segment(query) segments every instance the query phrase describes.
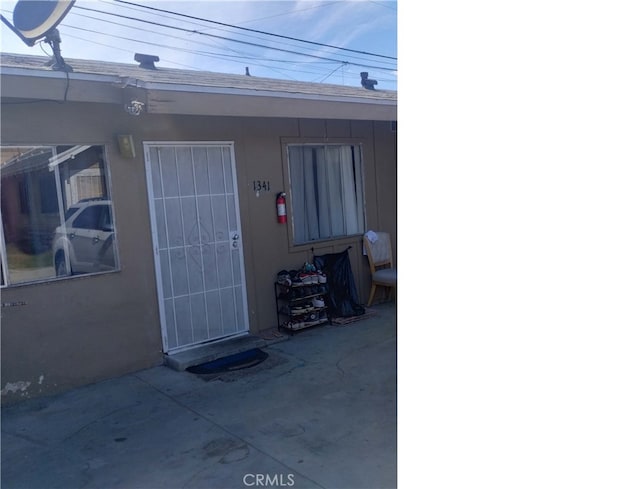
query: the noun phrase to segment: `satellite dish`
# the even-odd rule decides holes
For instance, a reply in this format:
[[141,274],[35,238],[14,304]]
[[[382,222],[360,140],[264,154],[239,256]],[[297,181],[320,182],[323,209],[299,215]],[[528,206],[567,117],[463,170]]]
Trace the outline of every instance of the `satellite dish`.
[[75,0],[68,1],[46,0],[19,0],[16,5],[13,12],[13,25],[21,34],[26,43],[32,46],[36,40],[44,37],[60,23],[73,5]]
[[55,59],[52,64],[52,69],[68,71],[72,71],[71,67],[67,65],[62,58],[59,45],[61,41],[59,33],[56,28],[73,6],[76,0],[19,0],[16,4],[13,11],[13,25],[2,16],[2,21],[17,34],[19,38],[29,46],[33,46],[37,40],[44,38],[44,41],[51,45]]

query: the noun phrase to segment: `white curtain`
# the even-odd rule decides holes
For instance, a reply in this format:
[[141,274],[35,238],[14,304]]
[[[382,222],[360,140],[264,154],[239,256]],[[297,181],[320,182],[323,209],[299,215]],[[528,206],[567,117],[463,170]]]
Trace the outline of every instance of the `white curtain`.
[[315,240],[362,233],[364,229],[364,208],[362,186],[362,165],[359,147],[348,145],[328,145],[324,146],[305,145],[301,146],[289,146],[289,158],[292,193],[292,214],[294,234],[294,242],[301,243]]

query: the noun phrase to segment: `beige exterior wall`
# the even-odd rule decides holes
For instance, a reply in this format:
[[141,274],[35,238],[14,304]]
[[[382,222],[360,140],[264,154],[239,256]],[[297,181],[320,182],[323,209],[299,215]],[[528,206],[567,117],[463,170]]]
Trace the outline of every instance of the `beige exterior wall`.
[[[290,226],[276,223],[275,196],[278,191],[288,191],[284,144],[288,142],[357,142],[363,145],[367,229],[384,229],[392,233],[395,251],[396,229],[396,135],[388,122],[333,120],[156,115],[129,116],[118,106],[99,104],[40,104],[2,105],[2,144],[30,145],[47,144],[93,144],[105,146],[109,172],[120,263],[120,271],[1,289],[2,302],[20,304],[2,308],[2,401],[7,402],[52,393],[160,364],[163,360],[147,194],[143,142],[234,141],[250,324],[253,333],[277,325],[272,282],[280,269],[298,268],[313,256],[310,246],[292,246]],[[366,301],[369,289],[368,266],[362,254],[361,236],[314,244],[314,254],[338,252],[351,245],[350,256],[361,303]],[[126,160],[119,155],[116,134],[132,134],[137,157]],[[253,180],[270,182],[271,191],[258,194],[253,191]]]

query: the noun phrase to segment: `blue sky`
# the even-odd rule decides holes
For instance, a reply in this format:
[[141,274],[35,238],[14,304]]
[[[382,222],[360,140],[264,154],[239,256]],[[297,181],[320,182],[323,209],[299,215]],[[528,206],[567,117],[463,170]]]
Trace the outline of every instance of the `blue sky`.
[[[397,36],[397,2],[384,0],[328,1],[301,0],[295,1],[205,1],[131,0],[132,3],[273,34],[353,50],[357,53],[262,34],[178,16],[112,0],[78,0],[58,27],[62,40],[61,49],[63,58],[103,59],[109,61],[131,63],[136,52],[160,56],[159,67],[199,69],[228,73],[244,74],[247,65],[252,76],[359,86],[361,71],[367,71],[370,78],[378,80],[377,89],[397,90],[397,60]],[[29,48],[9,28],[2,24],[1,52],[41,55],[52,52],[45,42]],[[3,16],[12,22],[15,2],[2,0],[1,5]],[[125,16],[203,33],[199,34],[121,18]]]

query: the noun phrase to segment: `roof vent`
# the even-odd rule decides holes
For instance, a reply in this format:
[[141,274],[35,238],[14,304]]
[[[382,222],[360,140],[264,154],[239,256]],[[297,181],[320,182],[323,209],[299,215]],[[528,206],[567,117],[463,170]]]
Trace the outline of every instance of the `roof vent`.
[[368,78],[368,72],[362,72],[360,73],[361,77],[361,85],[365,88],[370,90],[374,90],[375,88],[374,86],[378,83],[377,80],[371,79]]
[[136,53],[134,57],[135,61],[140,62],[139,67],[147,69],[153,69],[153,70],[157,69],[154,63],[160,61],[158,56]]

